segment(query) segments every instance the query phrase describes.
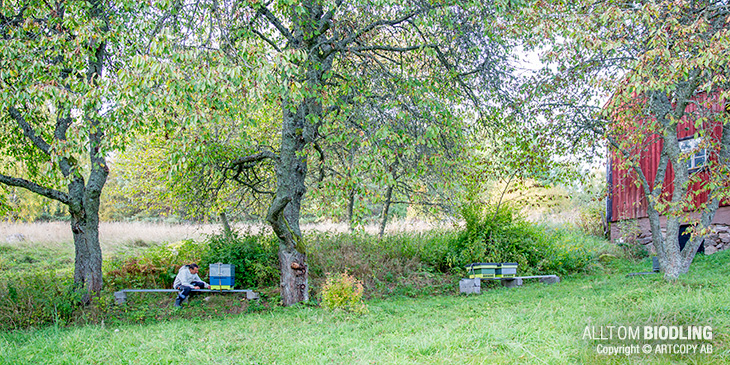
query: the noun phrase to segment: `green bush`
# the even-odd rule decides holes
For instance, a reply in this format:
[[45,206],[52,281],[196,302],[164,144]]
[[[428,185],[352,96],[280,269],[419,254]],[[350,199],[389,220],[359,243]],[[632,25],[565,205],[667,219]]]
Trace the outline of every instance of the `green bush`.
[[273,234],[266,235],[240,234],[233,232],[230,238],[223,235],[211,235],[206,239],[207,250],[201,261],[202,267],[207,268],[210,263],[222,263],[235,265],[235,287],[240,288],[252,288],[276,285],[279,279],[278,256],[278,240]]
[[381,297],[395,294],[412,296],[454,293],[454,283],[459,281],[448,278],[433,265],[422,258],[428,256],[434,262],[438,261],[437,255],[445,258],[445,254],[439,252],[445,250],[443,243],[450,240],[456,234],[445,231],[433,231],[420,233],[403,233],[387,235],[380,239],[376,236],[363,233],[348,234],[316,233],[306,235],[306,250],[312,287],[315,292],[322,288],[327,272],[348,272],[361,280],[366,290],[366,295]]
[[518,274],[566,274],[584,270],[594,259],[595,253],[579,244],[574,244],[565,240],[566,232],[552,229],[526,221],[515,207],[503,204],[498,211],[491,206],[468,205],[461,211],[466,224],[465,229],[461,231],[452,243],[444,263],[440,261],[439,265],[462,269],[465,265],[475,262],[517,262],[519,265]]
[[367,312],[367,307],[363,301],[363,292],[364,288],[362,283],[353,276],[345,272],[338,274],[328,274],[325,283],[322,288],[321,293],[322,299],[321,306],[330,310],[344,310],[350,312],[361,314]]
[[31,270],[0,276],[0,330],[10,330],[54,324],[65,325],[71,321],[75,310],[81,305],[82,293],[75,291],[71,274],[66,272],[62,273],[54,270]]
[[140,253],[138,257],[117,257],[104,261],[104,277],[106,286],[117,289],[130,288],[170,288],[179,269],[183,265],[190,263],[199,263],[208,250],[208,244],[189,240],[182,241],[148,248]]
[[595,261],[599,252],[606,250],[606,241],[598,237],[588,236],[578,230],[554,229],[528,222],[521,217],[513,207],[504,206],[496,213],[488,207],[472,206],[463,212],[466,223],[465,228],[457,231],[433,231],[418,233],[403,233],[385,236],[381,239],[364,233],[348,234],[316,233],[306,236],[308,261],[314,290],[322,286],[327,272],[350,272],[362,280],[368,295],[383,296],[398,294],[413,296],[429,293],[449,293],[456,289],[447,283],[457,282],[451,275],[458,277],[465,275],[464,265],[475,262],[518,262],[518,275],[541,274],[565,275],[588,270]]

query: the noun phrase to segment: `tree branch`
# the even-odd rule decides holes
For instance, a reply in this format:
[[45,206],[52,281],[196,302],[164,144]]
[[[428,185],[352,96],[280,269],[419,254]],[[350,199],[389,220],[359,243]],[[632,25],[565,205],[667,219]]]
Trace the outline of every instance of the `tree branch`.
[[279,197],[277,196],[272,203],[269,210],[267,214],[267,221],[274,227],[278,227],[278,220],[287,204],[291,201],[291,197]]
[[325,154],[321,147],[316,141],[312,144],[317,152],[318,152],[320,156],[319,171],[319,182],[323,182],[325,174],[324,169],[325,158]]
[[25,136],[32,141],[35,146],[47,155],[51,156],[50,155],[50,146],[48,143],[35,133],[35,131],[31,125],[27,122],[20,112],[14,107],[9,107],[8,110],[12,118],[15,119],[21,129],[22,129]]
[[70,203],[68,195],[60,191],[42,186],[31,181],[20,178],[12,177],[0,174],[0,183],[11,186],[23,188],[32,192],[60,202],[66,205]]
[[331,21],[335,10],[341,6],[344,0],[337,0],[334,7],[327,12],[320,20],[318,26],[318,33],[323,34],[330,29],[331,25]]
[[276,160],[278,157],[273,152],[269,151],[263,151],[250,155],[238,158],[231,162],[230,165],[231,167],[240,165],[244,165],[249,163],[258,162],[263,160],[268,159]]
[[359,47],[351,48],[350,51],[377,51],[400,52],[407,52],[429,47],[434,48],[436,44],[428,44],[426,45],[421,45],[406,47],[398,47],[375,45],[376,46]]
[[407,21],[412,18],[425,12],[432,8],[421,8],[405,15],[400,18],[392,20],[379,20],[372,23],[362,28],[348,37],[338,42],[337,43],[337,47],[333,47],[338,51],[342,51],[346,50],[346,46],[366,34],[381,26],[394,26]]
[[278,45],[256,29],[252,29],[253,33],[256,34],[256,35],[267,43],[271,45],[277,52],[281,52],[280,46],[279,48]]
[[296,43],[296,40],[291,33],[290,30],[285,27],[281,22],[265,5],[261,5],[258,10],[258,12],[269,20],[270,24],[271,24],[291,43]]

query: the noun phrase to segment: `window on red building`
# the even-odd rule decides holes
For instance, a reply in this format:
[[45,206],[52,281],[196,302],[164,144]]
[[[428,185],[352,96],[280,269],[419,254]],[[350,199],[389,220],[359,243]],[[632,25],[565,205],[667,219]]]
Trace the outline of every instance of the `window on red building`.
[[707,155],[706,149],[700,147],[703,139],[701,137],[695,138],[690,137],[690,138],[680,140],[679,142],[680,150],[685,154],[690,154],[687,158],[686,164],[690,172],[694,172],[700,170],[706,161]]

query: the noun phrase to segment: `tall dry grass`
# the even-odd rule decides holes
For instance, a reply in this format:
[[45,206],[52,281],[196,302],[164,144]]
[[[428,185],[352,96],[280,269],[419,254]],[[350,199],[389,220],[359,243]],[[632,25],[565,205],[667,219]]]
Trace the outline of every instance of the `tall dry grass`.
[[[101,222],[100,227],[100,239],[103,252],[112,253],[126,250],[131,247],[137,247],[169,242],[174,242],[186,239],[199,240],[208,235],[221,232],[221,226],[217,224],[180,224],[137,222]],[[35,223],[9,222],[0,222],[0,245],[27,247],[38,247],[61,251],[68,250],[73,250],[73,239],[71,230],[68,222],[39,222]],[[394,221],[388,225],[386,233],[411,232],[419,232],[445,226],[421,221],[409,220]],[[342,233],[348,231],[348,226],[342,223],[322,222],[324,223],[303,224],[301,228],[304,234],[315,232],[325,232]],[[234,226],[238,231],[247,231],[253,233],[271,230],[268,226],[261,224],[249,224],[239,223]],[[370,225],[359,228],[371,234],[378,234],[378,225]]]
[[[173,242],[185,239],[200,239],[205,235],[220,231],[219,226],[208,224],[175,224],[132,222],[102,222],[100,226],[100,240],[103,252],[116,252],[132,246],[142,246],[165,242]],[[17,222],[11,223],[3,221],[0,225],[0,244],[15,246],[31,246],[63,251],[69,249],[73,249],[73,236],[68,222],[48,222],[26,223]]]

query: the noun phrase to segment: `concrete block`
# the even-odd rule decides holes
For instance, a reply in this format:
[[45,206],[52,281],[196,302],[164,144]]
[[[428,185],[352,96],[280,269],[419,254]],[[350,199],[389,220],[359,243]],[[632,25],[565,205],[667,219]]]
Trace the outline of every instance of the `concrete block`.
[[476,278],[472,279],[461,279],[459,283],[460,293],[467,294],[480,294],[481,282],[481,278]]
[[116,304],[119,304],[120,305],[125,303],[126,301],[126,292],[122,291],[118,291],[114,293],[115,299]]
[[501,281],[502,286],[509,288],[517,287],[518,286],[522,286],[523,282],[523,278],[503,278]]
[[254,292],[250,291],[252,292],[246,292],[246,299],[251,300],[259,299],[260,297],[258,293]]

